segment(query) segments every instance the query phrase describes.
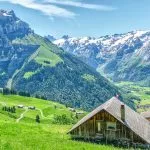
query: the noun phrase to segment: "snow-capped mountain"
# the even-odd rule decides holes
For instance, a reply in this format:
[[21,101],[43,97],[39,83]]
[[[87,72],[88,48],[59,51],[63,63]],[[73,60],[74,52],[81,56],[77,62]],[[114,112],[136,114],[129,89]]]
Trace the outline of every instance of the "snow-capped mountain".
[[53,36],[50,35],[46,36],[44,37],[52,42],[56,40],[57,39]]
[[15,11],[10,10],[12,11],[8,11],[0,9],[0,35],[5,35],[7,34],[9,38],[12,38],[10,39],[18,37],[23,36],[23,35],[28,33],[31,32],[31,29],[30,29],[28,24],[24,22],[17,17],[16,16],[14,12]]
[[82,60],[88,64],[101,72],[102,72],[113,80],[116,81],[124,80],[133,81],[139,81],[143,82],[144,85],[146,80],[146,85],[150,85],[150,31],[146,31],[138,30],[134,31],[123,34],[118,34],[103,36],[98,38],[90,37],[77,38],[75,37],[64,36],[60,39],[54,41],[52,42],[67,51],[77,56],[82,59]]

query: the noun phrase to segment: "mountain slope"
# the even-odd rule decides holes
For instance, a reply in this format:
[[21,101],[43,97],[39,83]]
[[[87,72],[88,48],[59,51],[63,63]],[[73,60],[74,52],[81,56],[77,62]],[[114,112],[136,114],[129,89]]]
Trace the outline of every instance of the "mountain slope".
[[79,38],[74,38],[66,36],[60,39],[54,41],[54,44],[73,54],[83,60],[89,65],[95,68],[96,69],[100,72],[105,74],[106,75],[114,81],[127,81],[140,82],[144,85],[150,86],[150,32],[148,31],[133,31],[123,34],[117,34],[110,36],[105,36],[98,38],[87,37]]
[[[42,37],[36,34],[31,30],[27,24],[18,19],[13,12],[9,12],[1,10],[0,22],[2,22],[1,28],[4,31],[6,24],[8,26],[15,29],[8,33],[4,32],[0,36],[6,39],[1,46],[0,53],[1,60],[0,58],[0,86],[4,87],[8,86],[18,91],[24,91],[32,94],[33,95],[38,95],[43,96],[48,99],[52,99],[73,107],[80,107],[84,109],[89,110],[104,102],[104,101],[113,96],[117,93],[119,93],[118,89],[98,73],[85,64],[74,56],[60,49],[55,45],[51,43],[48,39]],[[17,28],[13,27],[19,22],[17,21],[22,22],[21,27]],[[3,20],[4,17],[8,18],[3,22]],[[6,43],[8,48],[5,49]],[[24,29],[23,27],[27,27]]]
[[29,28],[28,24],[22,21],[18,18],[15,15],[13,11],[8,12],[4,10],[0,10],[0,83],[1,87],[2,87],[6,85],[8,80],[11,81],[11,78],[17,69],[18,69],[22,66],[24,62],[37,48],[37,46],[20,44],[13,44],[11,41],[15,38],[20,38],[27,34],[33,33],[31,32],[33,31]]
[[[18,74],[14,79],[13,87],[18,90],[26,91],[35,95],[37,94],[45,97],[50,98],[69,105],[76,107],[81,107],[85,109],[90,109],[94,106],[99,105],[106,97],[106,99],[117,92],[117,89],[101,76],[82,62],[66,52],[62,51],[45,39],[37,35],[33,34],[28,36],[23,39],[23,43],[25,43],[24,40],[29,38],[29,41],[26,43],[30,42],[34,45],[37,42],[42,45],[39,48],[39,53],[29,62],[25,66]],[[33,43],[31,41],[31,37],[35,39]],[[19,41],[12,41],[17,43]]]

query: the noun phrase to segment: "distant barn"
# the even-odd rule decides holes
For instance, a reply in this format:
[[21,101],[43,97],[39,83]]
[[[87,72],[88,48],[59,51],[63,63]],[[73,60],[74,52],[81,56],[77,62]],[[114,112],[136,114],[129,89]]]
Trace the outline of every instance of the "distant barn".
[[102,140],[108,142],[114,141],[127,143],[134,144],[138,143],[149,146],[150,142],[150,126],[149,121],[126,105],[122,102],[116,97],[114,97],[109,100],[103,104],[98,107],[90,113],[87,115],[76,124],[73,127],[69,132],[71,134],[72,138],[78,138],[87,140],[93,140],[97,141],[97,140],[101,141]]

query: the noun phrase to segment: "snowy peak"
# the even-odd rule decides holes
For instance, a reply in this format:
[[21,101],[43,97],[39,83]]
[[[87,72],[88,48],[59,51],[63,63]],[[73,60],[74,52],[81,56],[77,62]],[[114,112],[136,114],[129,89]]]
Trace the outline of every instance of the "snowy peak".
[[[79,38],[75,37],[64,36],[61,38],[54,41],[53,42],[53,43],[62,48],[78,56],[84,55],[83,56],[87,57],[91,55],[96,52],[97,57],[99,57],[101,55],[110,55],[115,53],[119,47],[127,45],[129,46],[133,46],[138,43],[142,44],[143,43],[150,40],[150,32],[148,31],[136,30],[138,31],[134,31],[123,34],[118,34],[103,36],[98,38],[90,37],[83,37]],[[88,52],[89,50],[89,54]]]
[[143,41],[146,40],[150,39],[150,31],[146,31],[139,30],[135,31],[134,31],[123,34],[115,34],[110,36],[106,35],[108,36],[103,36],[98,38],[90,37],[84,37],[78,38],[74,37],[64,36],[61,38],[54,41],[54,45],[55,44],[61,47],[62,46],[67,43],[67,42],[73,44],[74,42],[74,44],[78,43],[79,45],[82,44],[86,44],[84,45],[91,44],[95,44],[97,45],[102,44],[104,46],[114,46],[118,45],[123,44],[128,41],[130,40],[134,40],[139,38],[139,39]]
[[56,40],[57,39],[53,36],[50,35],[46,36],[44,37],[52,42]]
[[127,33],[102,36],[98,38],[90,37],[83,37],[79,38],[75,37],[70,37],[58,39],[53,42],[53,43],[78,57],[89,65],[101,71],[108,75],[111,79],[116,80],[127,80],[131,81],[136,80],[146,80],[150,83],[149,78],[147,79],[148,70],[150,70],[150,31],[136,30],[137,31],[132,31]]
[[8,11],[1,9],[0,10],[0,16],[3,17],[1,16],[6,17],[14,17],[15,15],[14,11],[13,10],[9,11]]
[[72,38],[68,35],[64,35],[63,34],[62,39],[67,39]]
[[0,34],[3,35],[7,35],[8,37],[8,38],[12,39],[18,37],[23,36],[31,32],[32,32],[34,31],[30,31],[32,30],[30,29],[28,24],[21,20],[17,17],[16,16],[14,12],[14,11],[11,10],[11,11],[2,10],[1,8],[0,13]]

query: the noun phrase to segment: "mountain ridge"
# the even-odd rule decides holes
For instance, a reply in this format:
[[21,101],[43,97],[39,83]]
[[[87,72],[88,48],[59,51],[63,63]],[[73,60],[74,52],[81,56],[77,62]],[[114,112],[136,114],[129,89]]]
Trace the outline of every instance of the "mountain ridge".
[[[0,40],[3,44],[0,45],[0,85],[2,88],[7,87],[11,88],[20,92],[25,92],[29,93],[34,96],[38,95],[44,97],[47,99],[52,99],[55,101],[68,105],[72,107],[82,108],[86,110],[90,110],[94,107],[99,105],[111,97],[120,92],[117,87],[116,87],[92,68],[85,64],[80,60],[76,57],[53,44],[46,38],[40,36],[33,32],[29,25],[17,18],[13,11],[9,12],[1,10],[0,25],[4,32],[0,36]],[[18,21],[22,23],[18,25]]]
[[[150,47],[149,49],[150,41],[150,31],[146,31],[139,30],[135,31],[132,31],[124,34],[120,34],[108,35],[97,38],[91,37],[76,38],[74,37],[68,37],[55,40],[53,43],[67,51],[76,56],[97,70],[105,75],[109,78],[114,81],[125,81],[140,82],[144,85],[150,86],[150,77],[149,79],[150,72],[148,71],[150,68]],[[136,76],[134,75],[139,74]]]

